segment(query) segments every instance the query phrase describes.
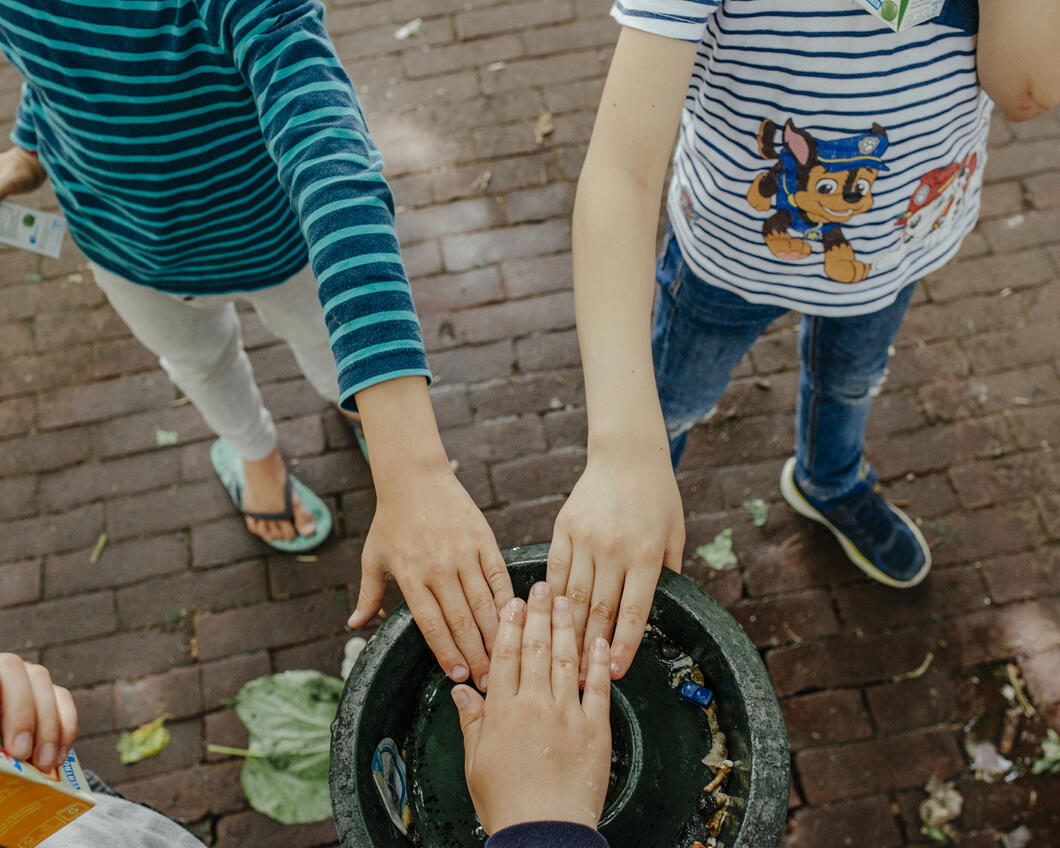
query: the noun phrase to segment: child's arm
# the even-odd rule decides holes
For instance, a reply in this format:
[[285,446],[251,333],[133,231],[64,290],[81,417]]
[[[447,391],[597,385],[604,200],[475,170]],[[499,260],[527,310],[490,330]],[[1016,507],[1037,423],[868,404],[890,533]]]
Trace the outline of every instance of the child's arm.
[[621,32],[579,182],[573,225],[573,254],[577,324],[585,375],[589,425],[588,462],[582,476],[557,519],[549,558],[548,579],[555,593],[570,596],[583,646],[583,670],[592,640],[615,629],[611,660],[613,678],[624,675],[640,642],[662,565],[680,571],[684,541],[684,520],[654,378],[649,328],[654,288],[655,237],[664,178],[691,75],[697,45],[626,28]]
[[510,579],[487,522],[453,475],[441,444],[427,389],[428,370],[418,323],[394,227],[394,200],[381,173],[383,162],[370,137],[353,88],[324,29],[321,4],[307,0],[198,0],[205,24],[238,69],[252,94],[271,159],[261,166],[275,169],[303,229],[337,363],[342,407],[361,413],[378,497],[376,516],[364,548],[359,602],[350,625],[363,626],[377,613],[384,595],[386,573],[393,573],[428,643],[448,675],[461,682],[471,674],[477,684],[488,671],[488,653],[497,624],[497,608],[513,596]]
[[982,86],[1009,120],[1018,121],[1028,120],[1060,103],[1060,55],[1057,50],[1060,39],[1060,4],[1055,0],[979,0],[980,17],[977,56],[978,72]]

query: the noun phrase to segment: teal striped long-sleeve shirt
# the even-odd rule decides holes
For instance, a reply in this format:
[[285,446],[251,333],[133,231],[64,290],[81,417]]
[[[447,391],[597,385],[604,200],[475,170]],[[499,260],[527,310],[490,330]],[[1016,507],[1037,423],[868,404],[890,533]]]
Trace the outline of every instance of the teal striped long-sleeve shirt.
[[395,231],[393,201],[353,88],[324,29],[322,5],[308,0],[0,0],[0,46],[25,80],[12,141],[39,154],[65,214],[72,237],[90,260],[136,283],[170,292],[195,295],[249,291],[279,284],[311,262],[337,362],[343,407],[354,409],[353,393],[383,380],[429,373]]

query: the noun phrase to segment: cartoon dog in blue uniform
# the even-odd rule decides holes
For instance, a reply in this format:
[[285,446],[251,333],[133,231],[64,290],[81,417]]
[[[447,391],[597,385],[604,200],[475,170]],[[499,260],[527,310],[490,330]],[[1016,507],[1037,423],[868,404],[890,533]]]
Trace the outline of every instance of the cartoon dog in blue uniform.
[[811,255],[811,242],[820,241],[824,251],[824,270],[829,279],[842,283],[856,283],[866,279],[871,269],[868,264],[858,261],[853,249],[843,234],[842,225],[873,207],[872,186],[880,170],[888,170],[882,159],[888,145],[887,132],[876,123],[868,133],[827,141],[818,140],[788,120],[783,129],[783,146],[778,152],[774,144],[776,125],[768,119],[761,124],[758,135],[759,152],[763,158],[779,160],[770,170],[757,176],[746,195],[750,205],[761,213],[776,209],[763,225],[764,241],[775,257],[793,262]]

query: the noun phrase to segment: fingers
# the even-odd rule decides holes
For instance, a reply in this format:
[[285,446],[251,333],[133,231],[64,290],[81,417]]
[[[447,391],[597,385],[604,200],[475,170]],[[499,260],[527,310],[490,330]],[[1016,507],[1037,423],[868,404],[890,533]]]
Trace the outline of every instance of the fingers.
[[677,573],[681,573],[683,565],[683,555],[685,540],[685,530],[683,521],[681,521],[668,543],[664,553],[663,566]]
[[571,568],[572,545],[569,535],[564,531],[560,529],[557,523],[549,550],[545,578],[552,590],[554,596],[562,595],[566,592],[568,578]]
[[[495,603],[494,597],[486,580],[480,572],[470,569],[460,574],[460,579],[464,594],[488,654],[492,652],[499,621],[499,610]],[[476,682],[484,692],[485,686],[483,680],[476,678]]]
[[489,672],[489,658],[483,642],[483,638],[459,580],[452,580],[429,586],[440,606],[449,630],[465,662],[462,666],[452,668],[457,677],[450,675],[453,680],[459,682],[466,678],[469,670],[473,682],[479,682]]
[[43,771],[49,771],[57,765],[61,739],[59,715],[55,699],[54,687],[48,672],[42,665],[26,665],[26,673],[28,677],[36,710],[36,727],[34,735],[34,754],[31,762]]
[[582,703],[583,712],[589,720],[605,727],[609,721],[611,683],[609,671],[609,661],[610,653],[607,640],[599,636],[592,644],[589,650],[589,663]]
[[591,552],[585,545],[575,548],[572,558],[571,570],[564,593],[571,603],[574,620],[575,632],[578,644],[582,646],[589,612],[589,603],[592,595],[595,570]]
[[526,622],[523,634],[521,675],[519,691],[551,697],[551,656],[552,612],[551,589],[547,583],[541,581],[532,587],[527,604]]
[[625,569],[616,563],[606,564],[597,563],[585,631],[582,644],[582,671],[587,671],[589,650],[595,639],[599,637],[610,639],[613,629],[627,573]]
[[[353,613],[348,620],[348,626],[355,629],[365,626],[380,610],[386,591],[386,573],[382,565],[362,557],[362,572],[357,605]],[[416,617],[418,623],[420,618]]]
[[579,686],[578,673],[578,647],[575,637],[573,617],[569,601],[565,596],[555,597],[552,613],[552,649],[551,682],[553,696],[557,702],[577,703]]
[[492,592],[497,615],[515,597],[510,575],[502,555],[495,543],[480,550],[479,559],[482,573]]
[[622,593],[621,603],[611,647],[610,673],[613,679],[619,679],[626,673],[643,638],[645,626],[650,613],[657,581],[657,573],[647,569],[634,569],[627,573]]
[[460,685],[453,688],[451,695],[458,711],[460,724],[465,746],[465,768],[473,761],[476,751],[484,713],[484,701],[481,695],[469,686]]
[[466,662],[454,640],[448,624],[436,599],[426,587],[415,585],[405,592],[406,602],[428,646],[449,678],[455,682],[463,682],[469,677],[469,670]]
[[491,702],[501,698],[514,697],[519,690],[522,644],[526,605],[521,599],[512,599],[502,611],[491,658],[488,693]]
[[2,736],[4,749],[18,760],[29,761],[34,752],[34,735],[36,724],[36,708],[31,686],[26,670],[26,665],[21,658],[13,654],[0,654],[0,715],[3,731]]
[[59,717],[60,729],[60,748],[57,763],[61,765],[66,759],[76,739],[78,728],[78,719],[76,707],[71,693],[65,687],[53,686],[54,695]]

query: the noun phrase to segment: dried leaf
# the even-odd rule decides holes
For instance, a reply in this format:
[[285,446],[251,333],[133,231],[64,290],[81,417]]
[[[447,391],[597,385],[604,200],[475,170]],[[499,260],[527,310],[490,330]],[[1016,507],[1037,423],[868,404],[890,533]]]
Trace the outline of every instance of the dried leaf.
[[469,186],[469,190],[473,193],[478,193],[485,192],[489,185],[493,176],[492,171],[487,169],[480,174]]
[[171,738],[170,731],[164,726],[164,722],[171,716],[164,714],[154,720],[142,725],[131,732],[123,731],[119,740],[117,747],[123,765],[129,765],[157,755],[166,748]]
[[927,828],[938,828],[959,817],[962,811],[964,799],[951,782],[944,782],[933,774],[925,788],[929,796],[920,803],[918,811],[921,820]]
[[156,443],[159,447],[177,445],[179,438],[179,432],[158,428],[156,428]]
[[554,129],[554,123],[551,111],[545,111],[539,115],[535,125],[534,135],[536,144],[540,147],[544,142],[545,138],[553,133]]
[[714,540],[710,544],[699,546],[696,550],[696,554],[701,558],[713,569],[722,570],[728,566],[737,564],[738,560],[733,549],[733,540],[731,528],[727,528],[715,536]]

